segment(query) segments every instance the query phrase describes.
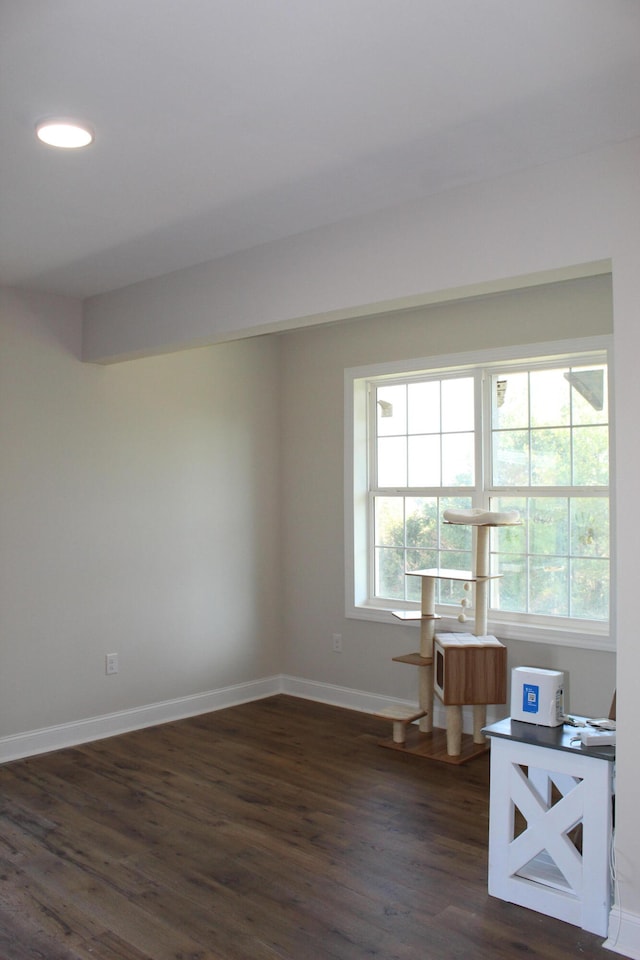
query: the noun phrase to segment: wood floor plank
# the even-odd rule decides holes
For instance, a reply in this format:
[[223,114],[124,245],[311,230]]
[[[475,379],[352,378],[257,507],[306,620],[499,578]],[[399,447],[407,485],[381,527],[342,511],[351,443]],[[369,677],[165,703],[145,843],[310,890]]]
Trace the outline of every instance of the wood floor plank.
[[525,953],[529,960],[600,956],[602,940],[568,925],[489,897],[486,891],[489,769],[486,756],[460,767],[421,760],[377,746],[387,727],[381,719],[289,697],[277,697],[5,765],[0,773],[0,960],[183,960],[447,960],[464,957],[506,960]]
[[83,956],[90,955],[93,960],[154,960],[153,956],[135,947],[110,930],[97,937],[92,938],[82,945]]
[[83,951],[77,952],[65,943],[45,935],[33,921],[28,913],[16,914],[15,910],[6,908],[0,904],[0,957],[4,960],[82,960],[87,955]]

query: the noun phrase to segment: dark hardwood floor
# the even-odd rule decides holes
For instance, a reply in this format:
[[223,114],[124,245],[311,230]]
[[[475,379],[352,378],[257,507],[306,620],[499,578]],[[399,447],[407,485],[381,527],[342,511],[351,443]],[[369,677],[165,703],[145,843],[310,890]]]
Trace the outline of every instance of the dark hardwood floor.
[[413,758],[378,746],[389,725],[376,718],[281,695],[199,717],[12,763],[0,768],[0,957],[4,960],[237,960],[450,960],[604,958],[602,939],[560,922],[487,896],[488,756],[459,767]]

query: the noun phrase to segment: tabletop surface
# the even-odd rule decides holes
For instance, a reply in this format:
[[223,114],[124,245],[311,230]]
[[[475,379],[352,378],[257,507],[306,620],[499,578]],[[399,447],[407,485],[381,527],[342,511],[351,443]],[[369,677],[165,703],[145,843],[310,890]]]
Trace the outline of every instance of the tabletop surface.
[[[574,753],[606,760],[611,762],[615,760],[615,746],[611,745],[584,747],[579,739],[572,743],[572,738],[579,737],[581,727],[565,724],[555,727],[549,727],[512,719],[508,717],[484,728],[483,733],[488,737],[494,737]],[[587,718],[575,717],[579,721]]]

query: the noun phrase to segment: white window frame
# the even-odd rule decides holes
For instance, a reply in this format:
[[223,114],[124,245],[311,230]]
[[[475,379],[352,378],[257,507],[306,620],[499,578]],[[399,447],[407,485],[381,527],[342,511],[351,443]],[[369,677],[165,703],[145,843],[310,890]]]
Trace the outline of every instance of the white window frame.
[[[531,344],[389,362],[345,369],[345,454],[344,458],[345,574],[345,616],[354,619],[400,624],[391,614],[392,610],[417,607],[417,604],[377,600],[371,597],[369,578],[369,538],[371,527],[369,504],[368,382],[373,379],[409,377],[418,373],[441,374],[447,372],[461,373],[481,366],[494,369],[502,364],[554,362],[566,359],[572,363],[590,354],[605,355],[608,366],[610,467],[609,473],[610,525],[610,618],[608,623],[568,620],[566,625],[560,625],[559,618],[489,612],[489,631],[504,639],[524,640],[589,649],[613,651],[615,647],[615,506],[613,494],[615,487],[615,414],[613,408],[613,376],[612,337],[604,336],[537,344]],[[438,611],[443,614],[442,629],[453,629],[456,619],[449,606]],[[478,443],[486,443],[486,436],[478,439]]]

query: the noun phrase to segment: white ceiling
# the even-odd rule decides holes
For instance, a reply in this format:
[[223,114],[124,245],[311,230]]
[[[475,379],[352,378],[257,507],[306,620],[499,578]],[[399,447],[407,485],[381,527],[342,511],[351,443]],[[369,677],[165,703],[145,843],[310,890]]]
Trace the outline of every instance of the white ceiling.
[[[640,135],[640,3],[636,0],[1,0],[0,283],[85,297],[312,228]],[[34,123],[46,115],[80,116],[95,125],[96,143],[78,152],[56,151],[35,141]]]

